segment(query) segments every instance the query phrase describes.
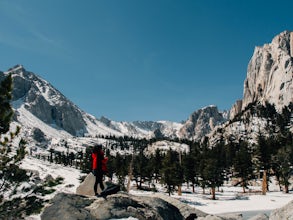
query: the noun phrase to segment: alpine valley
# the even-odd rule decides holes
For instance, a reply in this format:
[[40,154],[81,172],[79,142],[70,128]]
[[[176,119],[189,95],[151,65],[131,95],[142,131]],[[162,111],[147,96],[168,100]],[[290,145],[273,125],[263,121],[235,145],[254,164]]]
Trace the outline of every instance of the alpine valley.
[[[252,218],[256,219],[285,219],[292,214],[292,197],[286,195],[270,197],[269,202],[264,203],[268,185],[267,173],[270,181],[278,182],[280,192],[282,183],[287,195],[292,181],[292,163],[287,156],[292,154],[293,69],[293,32],[285,31],[273,38],[272,42],[256,48],[247,68],[247,76],[244,82],[243,98],[236,101],[229,111],[220,112],[214,104],[195,111],[182,123],[166,121],[144,121],[122,122],[113,121],[105,117],[98,118],[85,112],[68,99],[49,83],[36,74],[27,70],[21,65],[17,65],[4,72],[0,72],[1,91],[1,127],[3,131],[1,135],[0,170],[0,219],[22,219],[29,215],[28,219],[124,219],[128,217],[139,216],[134,219],[205,219],[243,219],[239,216],[229,217],[210,216],[201,211],[196,212],[188,206],[196,206],[202,209],[216,203],[216,189],[225,182],[227,191],[217,191],[217,196],[223,196],[219,201],[228,203],[246,202],[253,206],[263,203],[268,205],[262,209],[280,208],[279,197],[285,197],[289,204],[277,214],[273,213],[270,218]],[[76,189],[92,176],[91,172],[90,147],[96,144],[103,144],[108,161],[108,178],[116,180],[126,192],[126,175],[128,179],[127,189],[129,193],[117,193],[108,199],[79,196]],[[253,202],[250,198],[261,191],[252,191],[262,186],[261,202]],[[210,187],[213,202],[206,205],[209,200],[204,192],[206,187]],[[141,198],[140,193],[146,191],[152,193],[159,192],[154,199],[149,193],[147,199]],[[170,195],[176,188],[183,198],[174,200]],[[242,195],[238,190],[232,196],[230,188],[243,187]],[[276,175],[285,172],[286,181],[281,182]],[[266,141],[260,137],[277,137],[275,142]],[[136,184],[137,191],[131,192],[131,183]],[[204,190],[202,194],[195,191],[195,186]],[[11,124],[11,111],[10,102],[14,112]],[[244,195],[249,180],[249,193]],[[273,170],[277,171],[271,177],[269,171]],[[236,211],[229,206],[227,212]],[[51,206],[47,204],[54,195]],[[93,191],[91,183],[86,186]],[[167,190],[169,197],[162,195]],[[273,166],[269,161],[275,158]],[[83,170],[88,176],[81,176]],[[199,194],[204,202],[199,202]],[[11,84],[13,84],[11,100]],[[161,155],[160,151],[168,152]],[[82,184],[78,180],[85,180]],[[191,192],[190,182],[193,188]],[[241,173],[242,167],[245,172]]]
[[4,72],[0,72],[0,81],[6,74],[12,74],[13,80],[13,97],[12,104],[15,112],[12,124],[21,126],[21,135],[27,142],[31,150],[35,151],[61,147],[66,143],[66,147],[77,150],[95,143],[104,141],[103,137],[125,137],[144,138],[148,139],[155,138],[169,140],[177,140],[186,139],[200,141],[207,135],[212,143],[220,138],[228,140],[232,137],[236,140],[247,139],[253,142],[258,132],[261,131],[268,134],[267,125],[273,123],[270,117],[257,113],[258,106],[268,107],[272,105],[279,112],[293,101],[293,32],[285,31],[275,37],[272,42],[261,47],[256,47],[253,55],[248,65],[247,76],[244,82],[243,99],[237,101],[229,111],[219,112],[216,106],[212,105],[193,112],[187,120],[181,123],[166,121],[149,121],[117,122],[104,117],[98,119],[82,110],[63,95],[48,82],[32,72],[28,71],[21,65],[17,65]]

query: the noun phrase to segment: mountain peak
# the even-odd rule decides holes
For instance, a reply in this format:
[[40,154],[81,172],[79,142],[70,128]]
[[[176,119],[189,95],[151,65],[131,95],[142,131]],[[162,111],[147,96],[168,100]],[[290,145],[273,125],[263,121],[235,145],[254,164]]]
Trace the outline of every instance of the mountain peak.
[[256,47],[256,48],[247,68],[247,77],[244,83],[244,94],[242,102],[242,111],[249,104],[257,101],[258,102],[263,103],[268,102],[275,105],[277,110],[279,110],[293,101],[293,80],[292,76],[293,68],[293,32],[285,31],[274,37],[271,43],[265,44],[261,47]]
[[19,74],[17,73],[25,72],[26,71],[23,65],[19,64],[18,64],[13,67],[8,69],[7,73],[14,73]]

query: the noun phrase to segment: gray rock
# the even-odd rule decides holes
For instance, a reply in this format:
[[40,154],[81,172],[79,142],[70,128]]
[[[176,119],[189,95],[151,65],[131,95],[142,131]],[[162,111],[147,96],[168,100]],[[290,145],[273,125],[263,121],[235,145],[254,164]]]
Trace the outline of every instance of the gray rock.
[[[81,184],[77,187],[76,192],[77,194],[87,196],[94,196],[95,194],[93,187],[95,182],[95,176],[91,173],[89,173]],[[100,187],[97,188],[99,194],[101,191]],[[106,186],[105,182],[104,185],[105,186]]]
[[261,213],[263,214],[259,214],[248,219],[249,220],[269,220],[269,217],[265,214]]
[[134,217],[143,220],[151,219],[162,220],[168,219],[169,220],[177,220],[184,219],[179,210],[174,206],[161,199],[144,196],[134,196],[120,193],[113,195],[107,197],[107,200],[100,199],[95,201],[89,208],[91,214],[96,218],[101,220],[105,220],[111,218],[121,218]]
[[209,106],[204,108],[197,111],[190,115],[189,119],[185,122],[183,126],[180,130],[179,133],[180,137],[183,137],[189,139],[191,138],[195,140],[199,140],[204,136],[210,132],[212,130],[218,125],[224,123],[227,119],[224,118],[223,114],[219,112],[216,106]]
[[292,76],[293,63],[292,54],[292,50],[293,42],[290,36],[293,36],[291,32],[285,31],[274,37],[271,43],[265,44],[261,47],[256,47],[253,55],[249,63],[247,71],[247,77],[244,83],[244,93],[242,105],[242,110],[249,104],[256,101],[259,101],[263,103],[266,101],[275,105],[276,109],[280,109],[291,102],[293,97],[292,94],[293,89]]
[[82,196],[62,193],[58,193],[51,201],[52,205],[46,208],[42,214],[41,217],[42,220],[78,220],[76,219],[85,220],[93,220],[95,219],[85,207],[90,205],[93,201],[86,197]]
[[241,220],[243,219],[241,214],[222,214],[220,215],[208,215],[204,217],[200,217],[197,219],[202,220]]
[[282,220],[284,219],[289,220],[293,220],[293,199],[292,201],[283,207],[275,210],[271,212],[270,216],[269,217],[270,220],[280,220],[278,219]]
[[51,201],[51,205],[46,208],[45,209],[41,216],[42,220],[62,220],[70,219],[74,220],[79,219],[95,219],[104,220],[114,218],[123,218],[134,217],[140,220],[154,219],[159,220],[183,220],[184,218],[176,207],[167,202],[162,199],[144,196],[134,196],[120,193],[108,196],[106,200],[102,198],[79,196],[81,195],[60,193],[55,196]]

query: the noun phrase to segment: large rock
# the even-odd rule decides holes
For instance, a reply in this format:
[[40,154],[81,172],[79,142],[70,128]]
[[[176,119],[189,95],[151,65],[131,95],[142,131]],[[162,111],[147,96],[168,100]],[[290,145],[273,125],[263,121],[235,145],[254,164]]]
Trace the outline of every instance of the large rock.
[[269,217],[265,214],[261,213],[263,214],[259,214],[248,219],[251,220],[269,220]]
[[[76,192],[77,194],[81,195],[90,196],[94,196],[95,194],[93,187],[94,187],[95,180],[95,176],[91,173],[89,173],[81,184],[77,187]],[[98,185],[98,193],[102,192],[101,191],[100,187]],[[104,182],[104,186],[106,187],[106,185]]]
[[106,220],[112,218],[122,218],[133,217],[137,218],[141,220],[147,219],[166,220],[164,219],[173,220],[177,220],[184,219],[180,212],[178,208],[163,200],[162,199],[143,196],[133,196],[126,194],[116,194],[108,197],[107,196],[107,200],[101,201],[102,200],[97,200],[89,207],[91,214],[100,220]]
[[292,201],[283,207],[275,210],[271,212],[269,219],[271,220],[275,220],[279,219],[282,220],[284,219],[289,220],[293,220],[293,199]]
[[41,216],[41,220],[60,220],[73,219],[71,220],[80,219],[95,219],[104,220],[114,218],[123,218],[134,217],[140,220],[154,219],[159,220],[179,220],[184,219],[178,208],[167,202],[159,198],[148,197],[144,196],[134,196],[120,193],[108,196],[106,200],[102,198],[88,197],[72,194],[59,193],[51,200],[51,205],[46,208],[45,209]]
[[293,80],[292,76],[293,66],[293,60],[292,49],[293,45],[292,36],[293,36],[292,32],[284,31],[274,38],[271,43],[263,45],[262,47],[256,47],[253,55],[249,63],[247,71],[247,77],[244,83],[244,95],[242,105],[242,110],[249,104],[256,101],[263,103],[266,101],[275,105],[277,109],[281,109],[284,106],[286,106],[293,101]]
[[74,195],[70,194],[60,193],[55,196],[51,201],[52,205],[46,208],[42,214],[41,217],[42,220],[73,220],[77,219],[92,220],[96,219],[91,215],[89,210],[88,210],[84,208],[88,206],[94,201],[84,196]]

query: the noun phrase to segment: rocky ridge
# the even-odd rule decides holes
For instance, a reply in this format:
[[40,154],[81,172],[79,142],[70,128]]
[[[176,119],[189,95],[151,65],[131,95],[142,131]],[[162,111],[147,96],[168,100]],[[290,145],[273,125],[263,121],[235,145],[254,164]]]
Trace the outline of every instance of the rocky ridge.
[[[39,145],[39,142],[43,142],[43,147],[57,141],[52,139],[72,139],[75,137],[95,137],[99,135],[116,136],[129,136],[143,138],[186,138],[198,140],[212,130],[214,126],[222,122],[224,118],[214,105],[194,112],[186,122],[181,123],[166,121],[147,121],[119,122],[113,121],[105,117],[98,119],[93,116],[88,114],[80,109],[63,95],[48,82],[32,72],[28,71],[21,65],[17,65],[5,72],[0,72],[0,81],[7,74],[12,74],[14,86],[13,89],[13,106],[15,110],[14,120],[22,127],[22,131],[31,142],[36,142],[31,145]],[[50,135],[48,131],[52,131],[53,135]]]
[[282,107],[289,105],[289,103],[293,101],[293,85],[292,81],[293,77],[293,32],[285,31],[274,37],[271,43],[265,44],[262,46],[257,46],[254,51],[253,55],[248,65],[247,72],[247,76],[244,82],[244,86],[243,99],[236,102],[232,108],[230,114],[230,120],[241,111],[245,109],[250,103],[257,102],[264,104],[266,101],[272,104],[274,104],[277,110],[281,110]]
[[227,120],[223,115],[223,114],[219,112],[216,106],[209,106],[198,110],[191,114],[189,118],[184,124],[180,130],[178,135],[182,138],[197,140],[198,141],[207,134],[211,132],[216,126],[221,124],[225,122]]

